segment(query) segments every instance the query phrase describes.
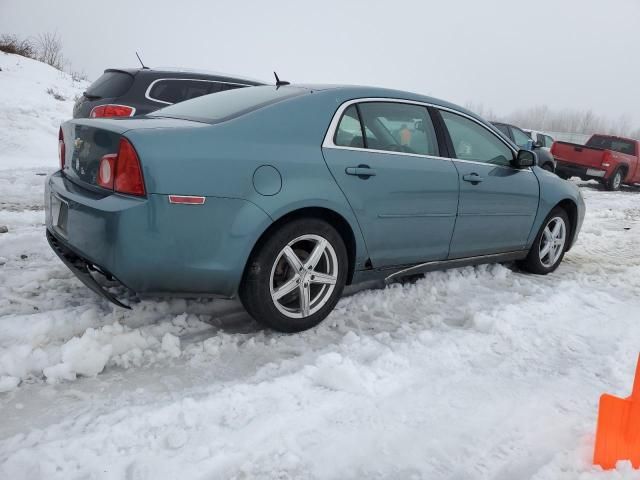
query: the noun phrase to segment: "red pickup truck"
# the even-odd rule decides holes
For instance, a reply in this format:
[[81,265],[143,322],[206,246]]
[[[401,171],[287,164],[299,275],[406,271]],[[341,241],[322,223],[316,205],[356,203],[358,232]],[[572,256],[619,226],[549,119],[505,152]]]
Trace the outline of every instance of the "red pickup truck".
[[631,184],[640,183],[640,141],[612,136],[595,134],[591,137],[585,145],[581,145],[558,141],[554,142],[551,148],[551,152],[557,163],[555,172],[562,178],[566,179],[577,175],[584,180],[591,179],[600,180],[608,190],[618,190],[622,184]]

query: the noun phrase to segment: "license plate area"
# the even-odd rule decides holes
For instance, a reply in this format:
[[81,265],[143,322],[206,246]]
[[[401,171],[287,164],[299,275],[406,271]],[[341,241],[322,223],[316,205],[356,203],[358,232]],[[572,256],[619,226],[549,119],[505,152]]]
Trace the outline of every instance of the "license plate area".
[[68,215],[68,203],[56,195],[51,195],[51,216],[52,226],[60,233],[66,236],[67,229]]

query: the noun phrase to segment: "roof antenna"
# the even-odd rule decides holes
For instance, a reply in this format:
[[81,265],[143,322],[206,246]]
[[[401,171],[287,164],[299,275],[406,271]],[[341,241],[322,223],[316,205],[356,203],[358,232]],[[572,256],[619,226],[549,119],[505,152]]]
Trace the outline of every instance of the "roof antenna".
[[276,87],[290,85],[290,82],[286,81],[280,80],[276,72],[275,71],[273,72],[276,80]]
[[146,67],[142,61],[140,56],[139,55],[137,51],[135,53],[143,69],[149,69],[149,67]]

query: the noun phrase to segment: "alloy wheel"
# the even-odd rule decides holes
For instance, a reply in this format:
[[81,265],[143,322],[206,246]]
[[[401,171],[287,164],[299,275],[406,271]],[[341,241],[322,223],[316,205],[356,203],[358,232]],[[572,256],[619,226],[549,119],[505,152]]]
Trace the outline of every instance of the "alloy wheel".
[[566,227],[564,219],[560,217],[554,217],[548,221],[541,237],[539,247],[539,258],[542,265],[548,269],[554,266],[564,251],[566,240]]
[[324,306],[330,298],[335,288],[338,276],[338,261],[336,253],[331,243],[320,235],[308,234],[297,237],[286,245],[277,256],[271,270],[270,279],[270,291],[272,300],[277,309],[284,315],[290,318],[304,318],[314,314]]

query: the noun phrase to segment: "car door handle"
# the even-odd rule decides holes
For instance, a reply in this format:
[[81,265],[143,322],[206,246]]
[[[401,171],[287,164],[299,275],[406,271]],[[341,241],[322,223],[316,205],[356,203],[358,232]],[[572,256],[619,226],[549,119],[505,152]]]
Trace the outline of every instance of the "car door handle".
[[473,174],[466,174],[462,177],[464,181],[470,182],[475,184],[478,183],[482,182],[484,180],[483,177],[482,177],[475,173],[471,173]]
[[346,167],[345,171],[347,175],[352,175],[357,176],[361,178],[367,178],[376,175],[376,171],[368,166],[366,165],[360,165],[357,167]]

